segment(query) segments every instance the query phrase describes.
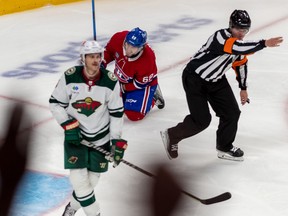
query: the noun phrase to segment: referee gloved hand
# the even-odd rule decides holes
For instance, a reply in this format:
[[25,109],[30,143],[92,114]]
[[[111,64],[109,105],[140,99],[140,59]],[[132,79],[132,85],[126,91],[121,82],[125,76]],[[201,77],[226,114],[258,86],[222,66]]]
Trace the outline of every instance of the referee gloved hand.
[[79,123],[76,119],[72,118],[73,119],[70,119],[61,124],[64,130],[65,142],[69,143],[70,144],[76,145],[80,145],[80,143],[82,139],[81,133],[80,132]]

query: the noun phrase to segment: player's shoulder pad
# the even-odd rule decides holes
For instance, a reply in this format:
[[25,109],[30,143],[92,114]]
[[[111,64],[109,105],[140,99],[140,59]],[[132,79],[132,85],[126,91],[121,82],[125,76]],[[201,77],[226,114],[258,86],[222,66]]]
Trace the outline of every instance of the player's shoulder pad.
[[73,67],[72,67],[68,69],[64,72],[64,75],[66,80],[66,84],[73,83],[78,82],[76,83],[83,82],[82,73],[84,67],[82,66],[75,66]]
[[100,86],[104,86],[112,90],[114,89],[118,80],[117,76],[112,72],[105,69],[101,69],[102,75],[103,75],[100,82],[98,83]]
[[68,69],[64,72],[66,76],[67,74],[68,76],[74,74],[76,71],[76,67],[74,67],[76,66],[72,67]]
[[113,81],[117,81],[118,80],[116,76],[113,72],[109,71],[107,71],[107,76]]

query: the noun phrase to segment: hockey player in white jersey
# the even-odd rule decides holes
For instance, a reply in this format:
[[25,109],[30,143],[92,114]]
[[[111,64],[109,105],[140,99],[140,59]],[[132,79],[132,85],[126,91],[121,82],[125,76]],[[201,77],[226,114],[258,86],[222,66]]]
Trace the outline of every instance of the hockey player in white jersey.
[[49,101],[50,105],[50,109],[55,119],[64,130],[64,164],[65,168],[70,170],[69,178],[73,188],[73,192],[70,203],[66,207],[62,216],[74,215],[78,209],[82,207],[87,216],[100,216],[100,209],[94,193],[94,188],[99,180],[100,174],[108,170],[108,162],[104,155],[100,153],[92,147],[100,146],[104,149],[114,154],[114,166],[118,165],[123,157],[127,145],[127,141],[121,138],[124,112],[119,83],[113,72],[100,68],[100,64],[103,56],[104,49],[95,41],[86,41],[81,44],[80,53],[81,61],[82,65],[71,67],[62,75],[51,96]]

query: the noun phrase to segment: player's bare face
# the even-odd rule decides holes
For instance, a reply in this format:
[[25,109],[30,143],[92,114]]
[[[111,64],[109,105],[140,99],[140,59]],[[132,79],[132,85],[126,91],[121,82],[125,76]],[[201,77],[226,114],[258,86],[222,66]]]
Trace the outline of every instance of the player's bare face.
[[135,55],[141,51],[141,48],[133,46],[132,45],[127,43],[126,41],[124,44],[124,46],[125,52],[127,57],[131,57]]
[[249,29],[244,29],[238,28],[234,27],[236,28],[231,28],[232,36],[240,40],[243,40],[246,35],[249,31]]
[[85,73],[88,78],[93,79],[99,73],[101,61],[102,60],[101,55],[102,54],[96,53],[94,54],[86,54],[85,59]]

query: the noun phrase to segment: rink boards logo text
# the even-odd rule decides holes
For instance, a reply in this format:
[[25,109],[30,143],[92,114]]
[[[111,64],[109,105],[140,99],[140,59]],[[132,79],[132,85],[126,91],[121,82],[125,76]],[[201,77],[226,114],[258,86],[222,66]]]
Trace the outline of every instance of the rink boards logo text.
[[[72,63],[79,59],[79,48],[80,44],[77,42],[69,42],[67,47],[63,49],[56,53],[50,54],[43,57],[38,61],[26,63],[26,64],[14,70],[4,72],[0,72],[2,77],[24,79],[31,79],[36,77],[42,74],[50,73],[61,73],[60,68],[61,64]],[[185,30],[190,31],[212,23],[212,20],[208,19],[195,18],[187,16],[184,16],[173,23],[167,24],[162,24],[158,25],[158,29],[154,31],[150,31],[148,35],[148,43],[152,45],[170,41],[176,38],[180,35],[179,30]],[[103,37],[99,36],[98,40],[101,44],[105,45],[110,37]]]

